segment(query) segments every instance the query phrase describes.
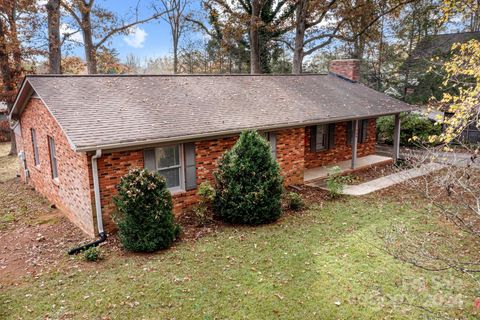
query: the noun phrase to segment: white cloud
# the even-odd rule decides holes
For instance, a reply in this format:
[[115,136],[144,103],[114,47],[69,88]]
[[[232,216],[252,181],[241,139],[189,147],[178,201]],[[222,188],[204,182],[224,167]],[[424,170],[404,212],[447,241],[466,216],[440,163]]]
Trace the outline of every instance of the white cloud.
[[69,36],[69,40],[79,43],[83,43],[83,37],[81,32],[80,31],[76,32],[77,30],[70,27],[66,24],[61,24],[60,27],[60,32],[63,38],[66,34],[71,34],[71,36]]
[[122,39],[130,46],[136,48],[142,48],[144,44],[146,38],[148,34],[147,33],[144,29],[138,27],[134,27],[129,30],[129,34]]

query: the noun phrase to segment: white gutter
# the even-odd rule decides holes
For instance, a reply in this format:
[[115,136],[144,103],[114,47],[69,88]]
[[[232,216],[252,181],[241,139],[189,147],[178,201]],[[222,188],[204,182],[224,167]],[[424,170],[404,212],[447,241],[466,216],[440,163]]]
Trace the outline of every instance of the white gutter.
[[100,194],[99,184],[98,173],[97,159],[101,157],[102,153],[102,149],[97,149],[95,155],[93,155],[91,159],[94,190],[95,202],[96,212],[98,231],[100,239],[97,240],[72,249],[68,251],[68,254],[73,255],[88,249],[92,247],[96,247],[107,239],[107,235],[104,231],[103,224]]
[[101,157],[102,153],[102,149],[97,149],[95,155],[93,155],[91,159],[92,168],[93,184],[94,188],[95,204],[97,221],[98,231],[99,234],[103,234],[104,232],[101,203],[99,183],[97,159]]

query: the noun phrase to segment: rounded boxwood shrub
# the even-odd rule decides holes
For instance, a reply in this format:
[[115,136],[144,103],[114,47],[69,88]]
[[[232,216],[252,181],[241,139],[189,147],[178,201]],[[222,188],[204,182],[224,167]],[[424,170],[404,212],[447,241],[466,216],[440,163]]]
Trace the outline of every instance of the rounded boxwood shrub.
[[220,158],[218,168],[214,173],[216,181],[216,189],[213,207],[216,215],[226,222],[254,225],[275,221],[281,215],[281,197],[283,189],[283,180],[280,174],[278,164],[272,156],[268,142],[255,131],[245,131],[240,136],[236,144]]
[[118,188],[118,192],[114,199],[117,209],[117,213],[115,217],[119,230],[119,237],[122,244],[127,250],[136,251],[151,252],[169,247],[178,235],[179,231],[179,226],[174,223],[173,208],[171,194],[167,188],[165,179],[155,172],[151,172],[146,170],[134,169],[121,178]]

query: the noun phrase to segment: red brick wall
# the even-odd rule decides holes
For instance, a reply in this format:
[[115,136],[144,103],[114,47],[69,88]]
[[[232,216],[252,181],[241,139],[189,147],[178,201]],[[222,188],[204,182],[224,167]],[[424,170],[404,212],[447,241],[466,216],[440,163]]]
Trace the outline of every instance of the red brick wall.
[[304,147],[305,129],[303,128],[296,128],[292,129],[288,129],[277,131],[277,160],[282,171],[282,175],[284,176],[284,182],[286,185],[297,184],[303,184],[304,175],[305,151]]
[[[311,152],[310,139],[311,128],[309,127],[305,128],[305,168],[310,168],[328,165],[337,162],[351,159],[352,155],[352,146],[347,144],[347,122],[336,123],[335,130],[335,146],[334,148],[318,152]],[[357,154],[359,157],[368,155],[375,154],[376,136],[376,119],[369,119],[367,133],[367,141],[362,144],[358,144]]]
[[[120,178],[132,168],[144,168],[143,150],[116,152],[105,154],[98,160],[99,178],[101,193],[102,211],[103,209],[106,230],[110,231],[115,228],[110,215],[114,212],[114,205],[112,199],[116,192],[116,187],[120,181]],[[286,184],[298,184],[303,183],[304,147],[304,128],[297,128],[277,131],[277,157],[284,176]],[[213,172],[217,167],[217,160],[223,153],[234,145],[238,136],[230,137],[211,140],[195,141],[197,184],[198,185],[205,181],[214,182]],[[183,210],[192,206],[198,201],[197,190],[192,190],[173,194],[174,212],[177,214]],[[90,182],[92,191],[91,196],[93,199],[93,181],[90,176]]]
[[[120,183],[120,178],[130,170],[136,168],[144,168],[144,161],[143,150],[138,150],[136,151],[128,151],[107,153],[103,154],[97,161],[99,182],[102,211],[105,230],[110,231],[114,229],[114,225],[111,214],[114,210],[113,196],[116,194],[116,186]],[[90,191],[91,198],[94,199],[93,176],[92,177],[91,159],[92,155],[88,155],[88,167]],[[93,201],[92,207],[95,212],[95,204]]]
[[[41,194],[56,205],[60,210],[64,211],[71,220],[88,234],[94,236],[94,228],[92,206],[92,200],[90,193],[87,158],[86,153],[77,153],[72,150],[70,145],[56,121],[42,103],[40,99],[32,98],[28,103],[21,117],[20,122],[22,133],[22,138],[17,135],[19,150],[25,150],[27,165],[30,175],[27,181]],[[58,167],[58,181],[52,180],[49,150],[47,136],[54,137]],[[36,132],[40,163],[37,167],[34,164],[33,148],[30,128],[35,128]],[[24,177],[22,169],[21,175]]]
[[230,149],[235,143],[239,136],[235,136],[233,137],[223,138],[212,140],[199,141],[195,143],[196,162],[197,174],[197,185],[207,180],[213,183],[214,179],[213,176],[213,172],[217,167],[217,160],[225,151]]

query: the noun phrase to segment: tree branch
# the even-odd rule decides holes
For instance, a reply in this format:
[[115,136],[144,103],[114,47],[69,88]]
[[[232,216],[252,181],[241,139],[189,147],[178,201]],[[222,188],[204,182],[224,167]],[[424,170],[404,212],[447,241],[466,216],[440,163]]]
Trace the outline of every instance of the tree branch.
[[140,20],[135,21],[131,23],[115,28],[111,30],[93,47],[97,49],[105,43],[109,38],[117,33],[122,32],[136,25],[145,23],[152,20],[156,19],[160,17],[166,13],[170,12],[172,10],[167,10],[162,12],[154,14],[153,16]]

